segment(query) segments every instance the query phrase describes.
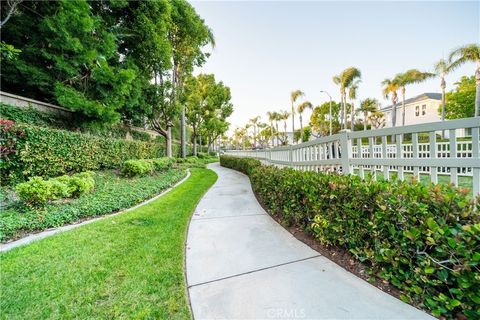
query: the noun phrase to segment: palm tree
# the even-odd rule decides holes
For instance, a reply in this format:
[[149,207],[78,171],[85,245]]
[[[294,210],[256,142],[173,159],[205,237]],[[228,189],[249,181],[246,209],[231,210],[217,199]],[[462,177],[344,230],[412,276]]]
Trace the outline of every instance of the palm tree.
[[364,121],[363,122],[364,126],[364,130],[367,130],[368,120],[369,113],[377,112],[379,104],[378,100],[377,100],[373,98],[368,98],[360,102],[360,108],[357,110],[363,114]]
[[302,117],[302,113],[307,109],[312,109],[313,107],[312,103],[308,101],[304,101],[297,107],[297,111],[299,114],[299,115],[301,134],[303,134],[303,128]]
[[291,92],[291,105],[292,111],[291,109],[292,121],[292,129],[293,133],[295,131],[294,120],[295,111],[294,104],[298,98],[304,96],[304,92],[303,92],[300,90],[296,90]]
[[392,104],[391,119],[392,127],[396,127],[396,107],[398,100],[398,96],[397,92],[400,87],[400,85],[397,80],[398,79],[385,79],[382,83],[383,87],[384,86],[382,90],[383,94],[386,99],[391,98]]
[[253,140],[254,142],[254,148],[256,148],[256,144],[257,132],[258,125],[260,120],[260,116],[257,116],[249,120],[249,122],[252,126],[254,130]]
[[362,81],[358,79],[356,79],[350,84],[348,93],[351,105],[351,130],[354,131],[354,101],[357,97],[357,92],[359,84]]
[[384,114],[382,112],[378,111],[373,111],[369,116],[369,120],[373,127],[376,129],[382,128],[385,124]]
[[449,57],[449,61],[451,69],[455,69],[465,63],[470,62],[476,62],[477,66],[475,73],[476,81],[476,88],[475,111],[475,117],[480,116],[480,45],[476,44],[470,44],[456,49],[450,53]]
[[439,76],[441,81],[440,85],[442,90],[442,121],[446,120],[445,119],[446,110],[445,103],[445,94],[446,84],[445,77],[452,69],[450,64],[444,59],[440,59],[434,66],[435,73]]
[[279,120],[283,120],[284,124],[284,125],[285,142],[284,143],[286,144],[288,140],[287,133],[287,121],[290,116],[290,113],[287,111],[281,111],[279,114]]
[[422,72],[416,69],[411,69],[403,73],[395,75],[395,80],[399,85],[401,90],[402,96],[402,126],[406,125],[405,124],[405,98],[406,86],[412,84],[422,82],[436,75],[428,72]]
[[341,116],[343,118],[344,128],[345,130],[347,127],[346,102],[346,89],[357,79],[361,79],[361,74],[360,70],[354,67],[349,67],[341,72],[340,74],[333,77],[333,82],[338,85],[339,85],[340,89],[342,107]]
[[276,121],[277,113],[275,112],[267,112],[267,116],[269,120],[270,124],[270,128],[271,142],[272,148],[274,145],[274,136],[273,132],[274,130],[273,126],[273,122]]

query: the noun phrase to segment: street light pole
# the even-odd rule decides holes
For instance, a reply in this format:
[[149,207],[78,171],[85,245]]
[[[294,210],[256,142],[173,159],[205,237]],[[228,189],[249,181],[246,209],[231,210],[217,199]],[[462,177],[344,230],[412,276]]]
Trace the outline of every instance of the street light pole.
[[332,99],[331,95],[327,92],[322,90],[321,93],[324,93],[328,95],[330,100],[329,109],[329,135],[332,135]]

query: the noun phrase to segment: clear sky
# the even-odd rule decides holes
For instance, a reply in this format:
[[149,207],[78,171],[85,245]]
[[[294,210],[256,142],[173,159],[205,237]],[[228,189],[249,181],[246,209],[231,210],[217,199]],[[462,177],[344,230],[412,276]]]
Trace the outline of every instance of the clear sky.
[[[442,57],[446,58],[451,49],[470,43],[480,43],[480,1],[462,2],[286,2],[275,1],[261,2],[246,1],[242,2],[222,1],[215,2],[193,1],[192,5],[213,30],[216,40],[216,45],[209,60],[198,72],[211,73],[231,88],[235,111],[230,119],[231,129],[245,124],[250,118],[259,115],[267,123],[266,111],[290,110],[290,91],[300,89],[306,93],[306,99],[316,105],[328,101],[328,97],[318,91],[323,90],[330,92],[334,100],[339,101],[338,87],[332,82],[332,77],[347,67],[354,66],[362,70],[362,82],[359,88],[359,98],[375,97],[385,106],[390,103],[382,97],[380,81],[412,68],[428,71],[432,69],[434,63]],[[425,92],[439,92],[439,79],[433,79],[424,83],[407,87],[407,98]],[[447,77],[447,90],[451,90],[455,81],[462,75],[474,75],[474,63],[465,65]]]

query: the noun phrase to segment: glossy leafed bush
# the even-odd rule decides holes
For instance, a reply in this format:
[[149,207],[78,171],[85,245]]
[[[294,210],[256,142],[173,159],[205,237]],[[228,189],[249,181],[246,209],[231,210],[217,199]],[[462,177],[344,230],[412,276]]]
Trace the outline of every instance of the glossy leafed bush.
[[221,156],[221,165],[249,172],[253,190],[271,213],[278,216],[285,224],[298,226],[314,236],[323,244],[340,246],[351,252],[357,259],[367,264],[375,274],[388,281],[402,291],[402,299],[431,310],[434,315],[448,318],[465,317],[472,319],[479,319],[480,291],[480,206],[475,207],[465,191],[445,184],[427,185],[414,182],[364,180],[358,177],[298,171],[291,169],[280,169],[270,166],[259,166],[257,162],[247,159]]

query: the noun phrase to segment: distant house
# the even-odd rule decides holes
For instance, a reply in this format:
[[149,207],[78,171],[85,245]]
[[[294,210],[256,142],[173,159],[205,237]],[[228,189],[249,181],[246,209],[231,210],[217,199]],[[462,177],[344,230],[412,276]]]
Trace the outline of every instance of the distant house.
[[[405,100],[405,125],[411,125],[441,121],[441,115],[439,111],[441,107],[441,93],[424,93],[417,96]],[[385,117],[385,127],[392,127],[392,105],[380,109],[380,111],[384,113]],[[396,127],[402,126],[402,102],[400,97],[396,107]],[[458,137],[470,136],[471,134],[470,129],[461,129],[456,132]],[[444,136],[448,137],[448,132],[446,132]]]
[[[415,97],[405,100],[405,125],[409,125],[441,121],[441,117],[439,113],[439,109],[441,105],[441,93],[424,93]],[[392,105],[383,108],[379,110],[385,114],[385,127],[392,127]],[[402,126],[402,102],[400,97],[396,107],[396,126]]]

